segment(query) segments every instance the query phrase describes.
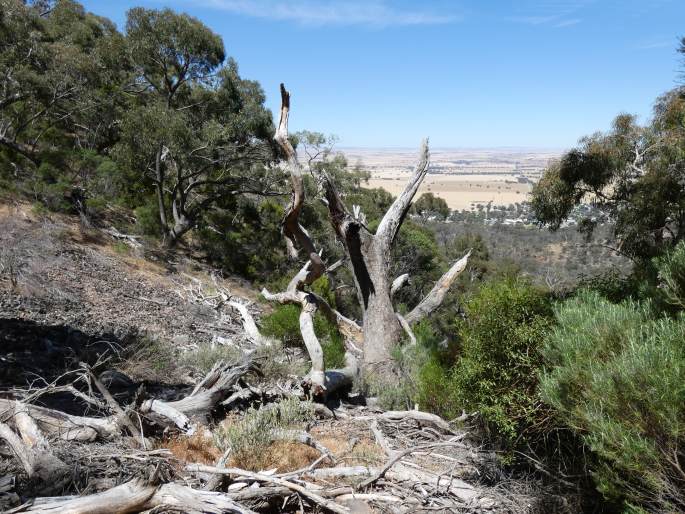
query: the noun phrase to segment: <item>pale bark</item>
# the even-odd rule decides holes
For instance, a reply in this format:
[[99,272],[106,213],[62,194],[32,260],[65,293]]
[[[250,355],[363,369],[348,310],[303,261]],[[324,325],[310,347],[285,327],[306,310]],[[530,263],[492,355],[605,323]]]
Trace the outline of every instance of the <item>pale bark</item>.
[[[98,390],[111,410],[115,415],[119,423],[127,428],[130,434],[137,439],[141,439],[141,433],[137,426],[132,422],[128,415],[111,395],[107,389],[94,374],[88,365],[82,363],[81,365],[86,371],[91,381]],[[144,446],[144,441],[142,445]]]
[[151,399],[142,403],[139,409],[141,413],[146,413],[153,412],[170,421],[186,435],[192,435],[195,431],[195,427],[186,415],[173,407],[168,403],[159,400]]
[[241,363],[234,365],[219,361],[194,390],[191,394],[179,400],[164,403],[169,407],[182,414],[192,421],[203,423],[207,421],[213,410],[233,392],[232,388],[240,378],[251,371],[254,367],[252,356],[248,354]]
[[410,275],[406,273],[399,276],[392,282],[391,289],[391,296],[394,296],[397,291],[406,285],[409,281]]
[[311,501],[332,512],[339,514],[348,514],[350,510],[313,492],[310,488],[276,477],[269,476],[261,473],[257,473],[235,468],[219,468],[196,464],[186,466],[186,471],[193,472],[215,473],[242,477],[253,480],[282,486],[302,495]]
[[313,315],[316,311],[316,303],[314,302],[305,300],[300,313],[299,319],[300,329],[304,343],[311,361],[311,370],[308,376],[313,386],[313,392],[315,396],[322,395],[325,389],[324,382],[325,381],[323,351],[314,329]]
[[260,344],[267,343],[266,339],[261,335],[253,317],[245,305],[236,301],[229,301],[228,305],[240,313],[243,321],[243,328],[250,339],[252,339],[255,343]]
[[292,202],[283,220],[282,225],[283,232],[287,239],[289,250],[292,256],[297,256],[297,247],[302,248],[306,253],[311,263],[311,267],[306,272],[301,284],[310,285],[324,273],[325,267],[308,233],[299,223],[299,215],[304,204],[305,195],[302,169],[296,153],[289,140],[288,127],[288,122],[290,106],[290,94],[281,83],[281,105],[279,123],[275,133],[274,138],[287,158],[288,168],[290,174],[293,192]]
[[58,490],[68,481],[69,467],[50,452],[47,441],[42,435],[37,425],[27,415],[21,415],[17,424],[21,437],[14,432],[6,423],[0,423],[0,438],[5,441],[22,465],[30,479],[34,480],[39,490],[45,492]]
[[376,237],[381,240],[386,249],[390,248],[409,209],[412,201],[422,182],[429,168],[430,160],[428,145],[428,140],[424,139],[421,144],[420,157],[410,178],[403,191],[395,200],[384,216],[380,223],[376,232]]
[[437,309],[442,303],[445,296],[453,283],[464,270],[466,267],[471,253],[470,249],[463,257],[453,264],[449,270],[438,280],[432,289],[410,313],[406,315],[406,320],[410,325],[416,323]]
[[114,439],[120,437],[121,433],[120,427],[115,416],[111,416],[100,418],[77,416],[70,415],[62,412],[33,405],[23,404],[12,400],[0,399],[0,413],[15,416],[17,412],[23,411],[35,421],[42,431],[48,434],[57,436],[63,439],[88,442],[98,439]]
[[406,320],[400,313],[396,313],[397,318],[408,337],[412,346],[417,345],[417,340],[410,325]]

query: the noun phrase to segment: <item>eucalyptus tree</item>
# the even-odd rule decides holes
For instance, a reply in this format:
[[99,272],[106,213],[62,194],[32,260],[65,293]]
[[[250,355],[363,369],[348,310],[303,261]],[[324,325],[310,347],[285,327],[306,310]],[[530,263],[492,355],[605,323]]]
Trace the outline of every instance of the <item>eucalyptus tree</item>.
[[91,146],[101,149],[111,143],[116,111],[112,103],[121,97],[115,93],[116,87],[124,78],[126,63],[122,37],[110,21],[86,12],[79,3],[69,0],[61,0],[48,9],[40,3],[27,4],[19,0],[0,0],[0,145],[38,164],[48,155],[74,148]]
[[[677,89],[659,98],[656,104],[654,119],[646,126],[638,125],[634,116],[623,114],[616,117],[611,130],[606,133],[597,133],[582,139],[578,145],[549,166],[533,189],[531,202],[533,211],[540,223],[556,229],[572,214],[574,208],[581,203],[591,203],[606,213],[614,223],[614,231],[619,244],[617,250],[633,258],[643,259],[660,253],[685,237],[685,90]],[[581,229],[591,233],[597,220],[589,218],[579,220]]]
[[128,12],[126,31],[134,73],[131,89],[137,96],[137,103],[123,118],[121,140],[117,149],[118,158],[132,169],[139,170],[154,184],[160,219],[166,242],[171,245],[200,222],[205,212],[224,197],[243,193],[271,195],[272,187],[268,166],[274,157],[274,146],[270,140],[272,125],[271,114],[264,106],[265,97],[258,83],[240,78],[235,60],[226,60],[222,39],[196,19],[186,14],[178,14],[168,9],[156,10],[134,8]]

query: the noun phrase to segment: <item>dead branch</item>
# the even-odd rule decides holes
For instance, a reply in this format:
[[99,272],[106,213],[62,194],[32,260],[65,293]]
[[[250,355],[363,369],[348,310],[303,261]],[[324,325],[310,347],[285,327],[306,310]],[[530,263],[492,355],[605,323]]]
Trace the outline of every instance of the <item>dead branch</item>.
[[257,481],[273,484],[287,488],[300,494],[311,501],[328,510],[340,514],[348,514],[350,510],[313,492],[312,493],[313,485],[308,488],[302,486],[280,478],[266,475],[261,473],[257,473],[235,468],[219,468],[197,464],[186,466],[186,471],[191,472],[216,473],[227,475],[232,475]]
[[240,378],[249,373],[259,369],[254,361],[252,354],[248,354],[236,366],[221,361],[217,362],[214,367],[187,397],[175,401],[165,402],[168,406],[189,418],[203,423],[207,421],[212,411],[233,392],[232,388]]
[[311,269],[308,269],[302,280],[303,284],[310,285],[324,273],[325,267],[308,234],[299,222],[299,215],[304,204],[305,193],[302,169],[297,158],[297,155],[289,140],[288,127],[288,121],[290,106],[290,94],[285,88],[284,84],[280,84],[281,96],[281,106],[279,123],[275,133],[274,138],[287,158],[293,191],[292,202],[282,222],[283,232],[287,239],[290,253],[296,257],[297,253],[296,247],[304,249],[311,263]]
[[315,449],[319,452],[332,463],[335,465],[336,461],[329,449],[317,441],[308,433],[304,431],[292,430],[278,430],[273,433],[272,437],[278,440],[295,441]]
[[363,481],[359,486],[359,488],[366,488],[384,476],[387,471],[395,464],[404,457],[411,454],[435,448],[462,445],[456,442],[440,442],[438,443],[432,443],[411,448],[409,448],[400,452],[394,452],[394,454],[378,472],[371,477]]
[[246,306],[236,301],[229,301],[228,305],[239,312],[243,320],[243,328],[250,339],[251,339],[256,343],[261,345],[266,344],[270,343],[266,338],[262,336],[252,316]]
[[178,484],[165,484],[158,487],[139,479],[135,479],[100,493],[78,497],[58,497],[38,498],[24,505],[19,509],[15,509],[11,512],[30,512],[47,514],[54,513],[85,514],[97,513],[102,514],[114,514],[139,512],[157,508],[180,509],[185,513],[199,514],[206,513],[223,513],[254,514],[252,511],[238,504],[225,493],[198,490]]
[[411,326],[421,320],[440,306],[449,289],[453,283],[466,267],[469,258],[471,254],[471,249],[460,259],[439,279],[431,290],[421,301],[405,318]]
[[407,284],[408,284],[410,275],[407,273],[401,275],[394,279],[391,286],[391,296],[394,296],[396,292]]
[[189,436],[195,433],[195,427],[187,416],[169,404],[159,400],[151,399],[143,402],[139,409],[140,413],[145,414],[151,412],[155,413],[164,418],[170,421],[184,433],[184,434]]
[[413,199],[427,172],[430,164],[429,157],[428,140],[424,139],[421,144],[420,157],[418,162],[410,178],[403,191],[395,200],[384,216],[380,223],[376,232],[376,238],[381,241],[384,247],[389,249],[404,219]]
[[58,490],[68,481],[69,467],[49,451],[48,445],[37,426],[28,416],[23,416],[19,423],[21,438],[5,423],[0,423],[0,438],[4,439],[25,470],[29,478],[35,480],[42,492]]
[[[131,435],[137,439],[141,439],[142,435],[138,428],[130,419],[127,414],[118,403],[111,395],[107,389],[95,375],[87,364],[81,362],[81,367],[86,371],[90,379],[103,397],[110,408],[115,415],[119,423],[120,423],[128,429]],[[146,446],[143,439],[142,444],[143,448]]]
[[0,399],[0,419],[7,417],[13,418],[18,411],[25,411],[38,425],[46,434],[55,435],[65,440],[86,441],[93,441],[99,438],[104,439],[112,439],[120,437],[121,433],[119,425],[115,416],[100,418],[77,416],[67,414],[60,411],[32,405],[23,404],[12,400]]
[[415,336],[411,327],[404,317],[398,312],[396,312],[397,319],[407,335],[410,340],[410,344],[413,346],[417,344],[417,340]]

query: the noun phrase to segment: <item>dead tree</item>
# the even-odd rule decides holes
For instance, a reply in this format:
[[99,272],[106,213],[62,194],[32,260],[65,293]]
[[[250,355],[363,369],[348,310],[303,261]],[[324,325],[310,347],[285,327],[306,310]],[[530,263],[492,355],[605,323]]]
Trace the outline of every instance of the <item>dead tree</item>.
[[404,190],[395,200],[382,219],[375,233],[368,229],[361,214],[353,215],[344,204],[331,178],[324,172],[321,177],[332,226],[343,245],[352,271],[363,316],[361,326],[332,309],[324,300],[308,290],[309,286],[326,272],[326,267],[307,232],[299,223],[299,214],[304,203],[303,172],[295,151],[288,138],[288,119],[290,108],[290,93],[281,85],[282,101],[279,124],[274,138],[287,158],[287,164],[291,177],[293,192],[292,202],[283,220],[282,227],[290,252],[297,256],[297,249],[305,250],[309,260],[291,282],[285,292],[272,294],[264,289],[263,294],[268,300],[302,305],[300,325],[304,341],[312,359],[311,381],[317,387],[331,391],[323,367],[320,345],[312,328],[312,315],[318,309],[335,322],[347,341],[350,361],[355,352],[361,354],[364,372],[377,371],[383,374],[391,365],[391,349],[400,342],[405,331],[411,332],[411,326],[427,316],[440,306],[449,288],[466,266],[470,252],[456,262],[438,281],[430,292],[406,316],[400,316],[393,305],[392,294],[408,279],[403,276],[394,280],[390,275],[391,251],[399,230],[414,198],[429,168],[429,155],[427,139],[422,142],[419,160]]

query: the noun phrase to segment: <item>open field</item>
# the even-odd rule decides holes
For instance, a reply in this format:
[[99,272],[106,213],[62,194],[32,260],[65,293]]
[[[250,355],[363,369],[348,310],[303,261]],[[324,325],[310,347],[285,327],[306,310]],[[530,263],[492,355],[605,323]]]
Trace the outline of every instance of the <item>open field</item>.
[[[431,192],[445,200],[451,209],[458,210],[475,208],[479,204],[505,205],[525,201],[532,186],[538,179],[550,160],[558,157],[561,152],[552,150],[507,149],[434,149],[431,153],[431,168],[419,192]],[[372,173],[367,187],[384,189],[395,195],[400,194],[416,160],[417,149],[372,149],[350,148],[341,150],[352,165],[359,164]]]
[[[512,175],[463,175],[441,174],[428,174],[419,190],[419,195],[426,192],[430,192],[445,200],[450,208],[454,210],[470,209],[476,205],[491,202],[495,205],[505,205],[525,201],[533,184],[514,182]],[[368,183],[368,187],[384,189],[396,196],[402,191],[410,175],[406,172],[388,172],[383,174],[374,174]]]

